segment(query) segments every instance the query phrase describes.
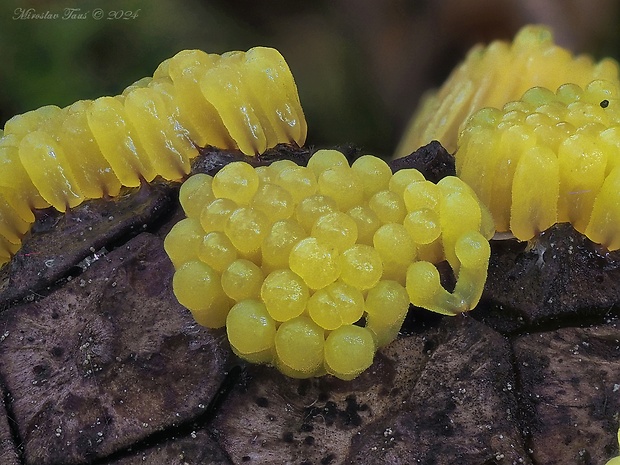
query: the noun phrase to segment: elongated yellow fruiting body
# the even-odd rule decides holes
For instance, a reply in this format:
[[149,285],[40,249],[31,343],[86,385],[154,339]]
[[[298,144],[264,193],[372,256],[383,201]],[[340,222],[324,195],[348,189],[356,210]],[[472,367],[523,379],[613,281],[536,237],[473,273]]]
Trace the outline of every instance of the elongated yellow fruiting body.
[[[163,62],[151,77],[145,77],[128,86],[120,95],[76,102],[65,109],[50,105],[11,118],[0,132],[0,203],[5,202],[0,217],[9,223],[0,227],[9,236],[0,236],[0,266],[8,261],[17,248],[3,243],[16,244],[16,233],[21,237],[28,230],[18,221],[34,222],[33,209],[53,207],[63,212],[87,199],[118,195],[122,186],[136,187],[157,177],[173,181],[181,180],[190,172],[190,160],[198,154],[198,147],[211,146],[226,149],[238,149],[247,155],[256,155],[280,143],[304,144],[307,128],[294,80],[283,57],[274,49],[257,47],[246,52],[229,52],[220,56],[196,50],[186,50]],[[285,218],[287,214],[277,211],[279,199],[264,213],[265,205],[255,209],[259,215],[267,214],[269,218]],[[288,182],[283,174],[274,184]],[[214,213],[227,205],[214,205]],[[294,195],[306,195],[303,189]],[[234,199],[237,204],[244,205],[240,199]],[[189,197],[201,194],[188,192]]]
[[214,106],[204,98],[200,85],[201,80],[208,70],[218,65],[221,57],[214,54],[208,54],[199,50],[183,50],[168,60],[167,71],[175,89],[180,112],[182,116],[185,128],[189,131],[190,137],[197,145],[202,146],[208,144],[219,147],[228,147],[234,142],[225,127],[220,116]]
[[441,286],[439,273],[435,266],[431,263],[426,261],[419,261],[411,264],[408,268],[406,277],[407,285],[407,291],[412,303],[438,313],[446,315],[454,315],[467,310],[466,302],[457,295],[449,293]]
[[165,179],[180,179],[190,170],[189,161],[194,155],[195,148],[187,136],[180,131],[178,122],[168,116],[168,109],[164,100],[159,94],[147,88],[137,88],[127,94],[124,104],[126,115],[132,124],[145,151],[156,172]]
[[595,138],[588,135],[576,133],[561,143],[558,149],[558,155],[560,179],[560,186],[558,208],[558,222],[571,222],[578,231],[583,232],[588,223],[594,200],[604,181],[607,153],[601,150]]
[[377,285],[368,291],[366,299],[366,327],[372,331],[375,337],[377,346],[382,347],[388,344],[396,338],[406,316],[409,308],[410,299],[405,287],[395,281],[387,280],[381,280]]
[[[236,140],[241,150],[245,153],[257,154],[264,152],[267,146],[267,141],[263,125],[257,110],[251,102],[250,96],[243,84],[243,77],[238,70],[238,64],[235,59],[232,63],[228,63],[212,68],[205,74],[205,78],[200,81],[200,89],[205,99],[211,103],[221,118],[223,123],[232,139]],[[229,56],[227,61],[231,61],[233,57]]]
[[121,187],[121,182],[101,152],[87,121],[87,112],[93,101],[81,100],[66,108],[66,112],[56,135],[57,142],[63,149],[66,161],[80,190],[85,198],[99,198],[103,196],[115,196],[119,194]]
[[569,222],[580,232],[611,250],[619,249],[618,214],[617,174],[611,175],[620,163],[620,79],[618,63],[612,59],[604,59],[597,63],[589,56],[575,56],[554,44],[551,32],[542,26],[526,26],[517,35],[512,43],[494,42],[487,47],[476,46],[438,92],[427,99],[413,119],[396,155],[403,156],[436,138],[451,152],[455,151],[457,175],[473,188],[481,201],[490,208],[497,232],[510,232],[519,239],[528,240],[556,223]]
[[40,130],[36,130],[27,134],[21,141],[19,149],[20,160],[38,191],[44,199],[58,210],[62,211],[80,204],[85,199],[70,168],[66,161],[63,149],[49,134]]
[[[175,225],[166,238],[165,247],[177,271],[174,290],[200,323],[213,328],[222,325],[222,308],[208,296],[203,302],[189,291],[225,294],[232,307],[226,321],[228,337],[234,352],[248,362],[273,364],[285,375],[300,378],[330,374],[346,380],[356,377],[371,365],[375,351],[396,338],[411,303],[449,316],[470,310],[478,303],[485,283],[490,250],[487,240],[495,231],[490,214],[478,201],[472,189],[455,177],[444,178],[437,185],[425,180],[420,171],[406,170],[392,174],[388,165],[381,159],[365,155],[349,166],[344,155],[335,151],[319,151],[310,158],[307,169],[288,161],[278,161],[267,167],[254,168],[243,162],[229,163],[212,178],[201,173],[190,178],[181,186],[180,201],[188,217]],[[447,259],[458,280],[452,294],[442,287],[435,263]]]
[[[18,246],[21,244],[21,238],[23,235],[30,227],[30,222],[23,220],[6,200],[4,197],[0,196],[0,236],[9,243]],[[7,246],[7,250],[13,250],[13,247]]]
[[[307,127],[294,80],[286,62],[280,53],[276,49],[265,47],[256,47],[251,49],[245,54],[243,67],[247,70],[249,86],[274,131],[277,141],[287,140],[302,145],[307,135]],[[269,99],[261,98],[269,95]],[[269,62],[269,66],[264,65]]]
[[557,222],[558,218],[559,178],[559,165],[557,155],[548,147],[534,147],[525,152],[521,157],[515,171],[512,192],[517,193],[520,197],[511,199],[510,222],[515,237],[532,237],[545,230]]
[[131,187],[138,187],[142,178],[150,182],[157,174],[151,161],[138,138],[138,134],[129,121],[124,106],[124,100],[119,97],[101,97],[95,100],[88,110],[87,115],[89,126],[104,156],[123,185]]
[[459,269],[454,294],[460,296],[467,306],[469,302],[476,302],[481,298],[486,280],[487,274],[488,263],[490,255],[490,247],[487,239],[475,230],[463,234],[458,238],[454,246],[455,254],[459,264]]
[[606,178],[594,202],[590,221],[585,231],[586,236],[595,242],[607,245],[610,250],[615,250],[620,249],[620,209],[618,205],[618,194],[620,191],[620,167],[614,169]]
[[4,135],[12,134],[21,139],[30,132],[43,128],[50,122],[55,120],[61,115],[62,111],[58,106],[52,105],[47,105],[34,110],[32,110],[20,115],[15,115],[6,122],[4,126]]

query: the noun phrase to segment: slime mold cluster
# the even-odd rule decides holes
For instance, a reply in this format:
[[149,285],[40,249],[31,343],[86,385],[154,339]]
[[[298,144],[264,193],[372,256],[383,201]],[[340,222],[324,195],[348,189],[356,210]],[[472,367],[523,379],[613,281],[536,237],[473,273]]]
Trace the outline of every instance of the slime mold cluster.
[[510,233],[519,240],[529,240],[556,223],[569,222],[578,231],[608,250],[620,249],[620,169],[616,169],[620,144],[620,79],[618,63],[610,57],[596,62],[588,55],[576,56],[554,44],[551,32],[544,26],[525,26],[516,36],[512,44],[500,41],[472,49],[463,63],[456,68],[440,90],[429,97],[417,113],[400,145],[397,156],[406,154],[428,140],[437,139],[449,150],[455,153],[457,176],[473,188],[481,200],[491,211],[498,232]]
[[[193,175],[181,187],[180,200],[187,217],[176,224],[165,239],[165,248],[176,269],[172,285],[179,302],[189,309],[199,324],[213,328],[225,326],[233,351],[250,362],[274,364],[285,375],[301,378],[329,373],[346,381],[357,376],[371,365],[376,350],[396,338],[410,304],[451,316],[472,309],[480,298],[486,277],[490,249],[487,239],[495,232],[489,212],[481,206],[472,190],[456,177],[446,177],[434,185],[413,168],[392,173],[385,161],[368,155],[360,157],[350,166],[344,155],[335,150],[320,150],[310,158],[306,168],[285,159],[257,169],[242,161],[225,165],[214,177],[204,174]],[[452,293],[442,287],[436,263],[447,259],[457,279]]]
[[122,186],[136,187],[159,176],[167,180],[180,180],[190,172],[190,159],[198,155],[198,148],[207,145],[239,150],[251,156],[281,143],[305,143],[306,125],[293,78],[283,57],[274,49],[257,47],[245,52],[229,52],[222,55],[208,54],[199,50],[185,50],[161,63],[152,76],[141,79],[125,89],[121,95],[101,97],[95,100],[80,100],[65,108],[50,105],[10,118],[0,133],[0,265],[7,263],[20,248],[22,239],[34,221],[34,210],[51,206],[61,211],[77,206],[87,199],[118,195]]
[[412,119],[396,152],[397,157],[405,156],[433,140],[438,140],[452,154],[457,147],[457,137],[467,119],[476,111],[485,107],[502,107],[506,102],[519,99],[530,87],[542,86],[553,90],[566,83],[573,83],[582,87],[594,80],[618,80],[618,65],[615,60],[608,58],[596,62],[588,55],[573,56],[570,52],[554,43],[552,33],[546,26],[529,25],[522,28],[515,37],[513,42],[495,41],[487,46],[479,45],[472,48],[464,61],[450,75],[440,89],[427,95]]
[[527,91],[519,100],[506,103],[501,109],[487,108],[480,110],[471,117],[460,134],[456,158],[457,174],[474,189],[482,202],[489,207],[493,215],[497,231],[504,232],[509,231],[520,240],[528,240],[556,223],[570,222],[576,230],[610,250],[620,249],[620,156],[620,90],[616,82],[594,80],[583,89],[575,84],[563,84],[555,92],[543,87],[535,87]]

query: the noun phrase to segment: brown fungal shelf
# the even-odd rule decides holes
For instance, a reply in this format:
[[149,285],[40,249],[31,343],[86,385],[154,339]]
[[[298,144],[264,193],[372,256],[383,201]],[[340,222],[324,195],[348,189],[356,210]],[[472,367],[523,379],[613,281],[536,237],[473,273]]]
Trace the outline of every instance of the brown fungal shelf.
[[[53,214],[41,217],[16,258],[1,271],[0,356],[0,463],[10,465],[111,464],[340,464],[415,463],[426,464],[602,464],[616,452],[615,438],[620,406],[620,331],[617,305],[620,300],[620,254],[607,254],[566,225],[554,226],[529,247],[514,241],[493,241],[488,283],[480,306],[468,315],[450,318],[411,308],[401,338],[379,352],[371,369],[349,383],[329,377],[292,381],[270,367],[242,365],[229,349],[224,332],[197,327],[188,311],[177,303],[171,291],[172,266],[163,250],[163,238],[180,216],[177,195],[178,186],[161,184],[132,192],[117,200],[87,202],[64,216]],[[454,172],[452,158],[436,143],[394,163],[392,168],[416,167],[435,180]],[[193,170],[212,173],[242,154],[205,148]],[[291,158],[304,165],[311,153],[303,148],[280,146],[252,162],[267,163],[274,159]],[[349,147],[347,154],[353,158],[358,152]]]

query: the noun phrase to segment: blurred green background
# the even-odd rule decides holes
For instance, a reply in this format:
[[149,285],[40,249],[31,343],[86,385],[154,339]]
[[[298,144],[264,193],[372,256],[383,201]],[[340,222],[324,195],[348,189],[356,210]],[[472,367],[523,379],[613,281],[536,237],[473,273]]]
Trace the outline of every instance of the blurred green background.
[[[320,0],[311,2],[219,0],[211,1],[186,0],[30,1],[4,0],[0,7],[0,126],[13,115],[48,104],[63,106],[79,99],[118,94],[130,83],[153,72],[160,62],[185,48],[199,48],[212,53],[246,49],[259,45],[276,47],[284,55],[296,79],[309,127],[308,144],[318,147],[354,142],[368,153],[389,157],[398,141],[400,134],[422,93],[429,88],[439,85],[474,42],[511,37],[524,23],[548,23],[554,28],[557,41],[577,52],[589,52],[597,57],[619,55],[618,2],[610,0],[523,1],[495,0]],[[59,14],[58,19],[20,19],[20,12],[29,9],[38,14]],[[66,8],[78,9],[85,19],[62,19]],[[100,7],[104,15],[100,20],[93,19],[93,10]],[[127,19],[114,19],[126,11]]]

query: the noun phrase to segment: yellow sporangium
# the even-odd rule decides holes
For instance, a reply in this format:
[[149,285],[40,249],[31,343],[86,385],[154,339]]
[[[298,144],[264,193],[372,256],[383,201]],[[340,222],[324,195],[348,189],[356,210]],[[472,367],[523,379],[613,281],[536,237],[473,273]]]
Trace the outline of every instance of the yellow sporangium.
[[[228,164],[213,177],[201,173],[190,178],[181,186],[180,201],[188,217],[175,225],[164,241],[165,248],[176,269],[172,287],[180,303],[187,307],[199,324],[213,328],[225,326],[233,351],[248,362],[273,364],[286,375],[300,378],[330,374],[346,380],[356,377],[371,365],[377,349],[395,339],[411,304],[450,316],[471,310],[479,300],[485,283],[490,252],[488,241],[494,230],[490,214],[478,201],[472,190],[456,177],[446,177],[436,185],[429,182],[416,170],[403,170],[393,175],[388,165],[381,159],[366,155],[356,160],[351,167],[342,153],[324,149],[313,154],[305,168],[284,160],[256,169],[241,161]],[[458,279],[452,294],[442,287],[435,264],[446,259]]]

